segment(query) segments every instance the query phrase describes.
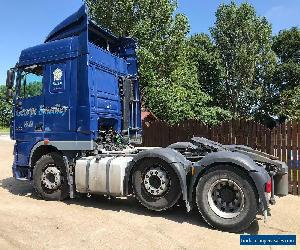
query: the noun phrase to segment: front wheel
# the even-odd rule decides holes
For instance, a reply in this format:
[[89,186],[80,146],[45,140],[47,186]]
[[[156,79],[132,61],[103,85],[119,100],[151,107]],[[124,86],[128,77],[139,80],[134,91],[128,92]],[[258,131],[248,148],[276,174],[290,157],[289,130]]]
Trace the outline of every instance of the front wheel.
[[69,191],[67,179],[66,168],[62,157],[59,153],[53,152],[42,156],[37,162],[33,171],[33,184],[35,189],[40,196],[46,200],[62,200],[68,197]]
[[132,175],[132,180],[134,192],[136,197],[140,203],[148,209],[158,211],[165,210],[173,206],[178,200],[181,195],[180,181],[176,173],[172,167],[167,163],[159,159],[154,159],[148,158],[142,160],[138,162],[136,167]]
[[232,166],[220,166],[212,169],[202,177],[201,177],[196,188],[196,200],[199,211],[203,217],[211,226],[221,230],[233,232],[238,232],[248,228],[255,218],[257,213],[257,207],[256,191],[249,177],[244,173],[238,169]]

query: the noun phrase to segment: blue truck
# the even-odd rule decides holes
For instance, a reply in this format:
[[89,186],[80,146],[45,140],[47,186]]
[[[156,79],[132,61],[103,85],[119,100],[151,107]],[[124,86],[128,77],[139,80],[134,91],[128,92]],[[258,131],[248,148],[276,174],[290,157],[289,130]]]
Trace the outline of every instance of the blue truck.
[[208,224],[217,229],[227,231],[240,231],[246,229],[260,212],[267,218],[270,205],[275,203],[275,195],[287,195],[287,165],[272,156],[241,145],[222,145],[204,138],[194,137],[186,142],[177,142],[165,148],[152,148],[140,147],[142,140],[141,107],[139,88],[138,66],[136,52],[136,42],[132,38],[115,36],[108,30],[98,25],[89,18],[87,7],[83,5],[78,11],[66,19],[51,31],[43,44],[23,50],[15,67],[7,71],[7,99],[13,103],[13,118],[11,122],[11,137],[15,142],[14,150],[13,175],[17,180],[31,181],[37,193],[46,200],[61,200],[78,197],[78,194],[96,194],[117,197],[133,195],[143,206],[151,210],[160,211],[168,209],[179,203],[183,203],[188,212],[196,208]]

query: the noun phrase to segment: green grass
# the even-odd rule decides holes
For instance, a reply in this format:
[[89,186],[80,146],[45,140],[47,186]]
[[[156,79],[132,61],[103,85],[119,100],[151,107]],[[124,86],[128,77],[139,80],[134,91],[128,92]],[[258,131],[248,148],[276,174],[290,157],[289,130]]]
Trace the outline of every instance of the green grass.
[[8,128],[4,128],[0,127],[0,133],[7,133],[11,130]]

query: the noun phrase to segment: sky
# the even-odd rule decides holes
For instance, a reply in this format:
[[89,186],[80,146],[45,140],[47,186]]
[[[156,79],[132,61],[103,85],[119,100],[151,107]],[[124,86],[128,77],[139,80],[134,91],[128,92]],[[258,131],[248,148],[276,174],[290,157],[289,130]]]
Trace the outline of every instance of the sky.
[[[49,32],[59,23],[67,17],[79,9],[83,2],[82,0],[11,0],[7,1],[3,1],[0,11],[0,84],[4,84],[6,77],[6,70],[15,65],[22,49],[43,43]],[[248,0],[247,2],[253,5],[259,15],[267,17],[273,28],[273,33],[276,34],[280,30],[300,25],[300,0]],[[215,23],[215,12],[221,3],[228,3],[232,0],[178,0],[178,12],[186,14],[189,19],[191,28],[191,33],[203,32],[208,33],[210,28]],[[246,2],[241,0],[234,1],[239,3]]]

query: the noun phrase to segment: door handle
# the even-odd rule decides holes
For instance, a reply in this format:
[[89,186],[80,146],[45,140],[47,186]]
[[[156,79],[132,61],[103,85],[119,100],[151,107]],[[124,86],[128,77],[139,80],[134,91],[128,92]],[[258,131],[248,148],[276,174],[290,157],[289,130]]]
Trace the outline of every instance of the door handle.
[[39,122],[41,123],[36,124],[35,127],[35,131],[42,131],[43,129],[43,123]]
[[17,100],[16,104],[16,108],[19,109],[22,107],[22,101],[18,100]]
[[18,106],[22,106],[22,101],[18,101]]

